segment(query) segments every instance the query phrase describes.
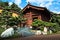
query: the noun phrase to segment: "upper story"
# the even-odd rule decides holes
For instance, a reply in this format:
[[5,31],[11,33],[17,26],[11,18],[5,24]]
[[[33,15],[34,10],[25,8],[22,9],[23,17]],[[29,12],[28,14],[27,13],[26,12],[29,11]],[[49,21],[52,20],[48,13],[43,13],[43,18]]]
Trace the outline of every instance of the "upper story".
[[34,5],[29,4],[27,5],[26,5],[25,9],[24,7],[22,11],[25,18],[27,18],[27,20],[29,20],[33,21],[35,19],[39,19],[45,21],[49,21],[51,17],[51,13],[50,12],[47,8],[43,7],[34,6]]

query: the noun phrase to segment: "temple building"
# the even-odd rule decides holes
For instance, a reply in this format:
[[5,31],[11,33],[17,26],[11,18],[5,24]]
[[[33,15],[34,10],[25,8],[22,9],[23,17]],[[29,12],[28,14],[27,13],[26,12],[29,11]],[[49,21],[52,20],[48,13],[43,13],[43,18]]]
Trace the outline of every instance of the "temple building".
[[28,19],[26,21],[25,23],[26,25],[31,26],[31,25],[34,20],[35,19],[39,19],[45,21],[49,22],[48,21],[50,20],[51,16],[50,11],[48,9],[44,7],[40,7],[29,4],[27,4],[26,7],[24,7],[22,11],[23,13],[23,17]]

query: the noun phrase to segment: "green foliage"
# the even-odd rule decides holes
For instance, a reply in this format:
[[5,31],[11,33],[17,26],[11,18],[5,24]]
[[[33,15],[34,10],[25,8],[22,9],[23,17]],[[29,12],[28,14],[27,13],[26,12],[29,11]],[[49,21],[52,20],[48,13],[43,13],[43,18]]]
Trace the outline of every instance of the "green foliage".
[[59,14],[55,14],[53,13],[51,18],[51,22],[54,23],[60,24],[60,15]]
[[32,24],[32,26],[43,26],[43,22],[44,23],[42,20],[38,20],[36,18]]
[[56,23],[47,22],[46,21],[43,25],[47,27],[51,27],[56,26]]
[[54,23],[56,23],[56,26],[54,28],[59,31],[60,31],[60,15],[58,14],[53,13],[51,18],[51,22]]
[[14,18],[13,16],[12,18],[12,13],[8,11],[4,10],[3,10],[2,14],[0,16],[0,22],[1,20],[0,25],[10,25],[8,26],[18,25],[18,23],[19,23],[21,19],[20,16]]
[[32,26],[39,28],[40,28],[42,31],[44,27],[48,27],[52,29],[50,30],[53,30],[54,33],[57,29],[57,24],[55,23],[42,21],[42,20],[35,19],[33,23],[32,22]]
[[1,7],[6,8],[4,7],[9,6],[8,2],[2,2],[1,0],[0,5]]
[[0,28],[0,36],[1,34],[5,29],[1,27]]
[[11,26],[17,25],[21,22],[20,17],[14,17],[16,18],[13,17],[8,20],[8,25]]
[[12,13],[9,11],[13,10],[11,11],[16,11],[17,13],[21,13],[21,8],[19,8],[14,2],[10,7],[8,3],[9,2],[4,2],[0,1],[0,6],[4,8],[3,9],[1,16],[0,14],[0,19],[1,23],[0,21],[0,26],[5,25],[13,26],[14,25],[19,25],[17,24],[23,20],[19,14],[19,16],[14,18],[13,16],[12,18]]
[[41,20],[35,19],[33,23],[32,22],[32,26],[42,26],[51,27],[56,25],[56,23],[46,22]]
[[21,7],[20,9],[14,2],[10,7],[11,7],[11,11],[12,10],[19,12],[21,11]]
[[44,30],[44,26],[40,26],[40,30],[43,31]]
[[13,3],[10,7],[8,2],[4,2],[0,1],[0,7],[1,7],[5,10],[10,11],[11,10],[15,11],[19,13],[21,12],[21,8],[17,7],[19,6],[14,3]]
[[0,16],[0,22],[1,20],[0,24],[6,25],[8,23],[8,19],[11,18],[11,13],[7,11],[3,10],[2,14]]

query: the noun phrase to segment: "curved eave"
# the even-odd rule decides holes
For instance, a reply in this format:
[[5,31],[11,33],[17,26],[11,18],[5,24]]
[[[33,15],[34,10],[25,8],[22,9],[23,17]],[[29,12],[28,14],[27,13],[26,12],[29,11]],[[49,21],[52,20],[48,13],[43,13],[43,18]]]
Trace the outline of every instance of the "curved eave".
[[29,4],[25,6],[22,11],[23,12],[30,8],[38,10],[45,10],[45,7],[39,7]]

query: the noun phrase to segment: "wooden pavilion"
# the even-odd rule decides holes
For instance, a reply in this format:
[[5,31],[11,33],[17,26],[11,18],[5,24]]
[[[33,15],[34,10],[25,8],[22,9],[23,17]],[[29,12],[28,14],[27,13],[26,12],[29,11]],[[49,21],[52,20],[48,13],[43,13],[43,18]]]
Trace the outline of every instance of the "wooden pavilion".
[[31,25],[34,20],[35,19],[39,19],[45,21],[49,22],[48,21],[50,20],[51,16],[50,12],[48,12],[50,11],[46,9],[48,8],[42,7],[35,6],[33,5],[30,4],[26,5],[25,9],[24,7],[22,11],[23,13],[23,17],[28,19],[26,21],[25,23],[26,25],[31,26]]

